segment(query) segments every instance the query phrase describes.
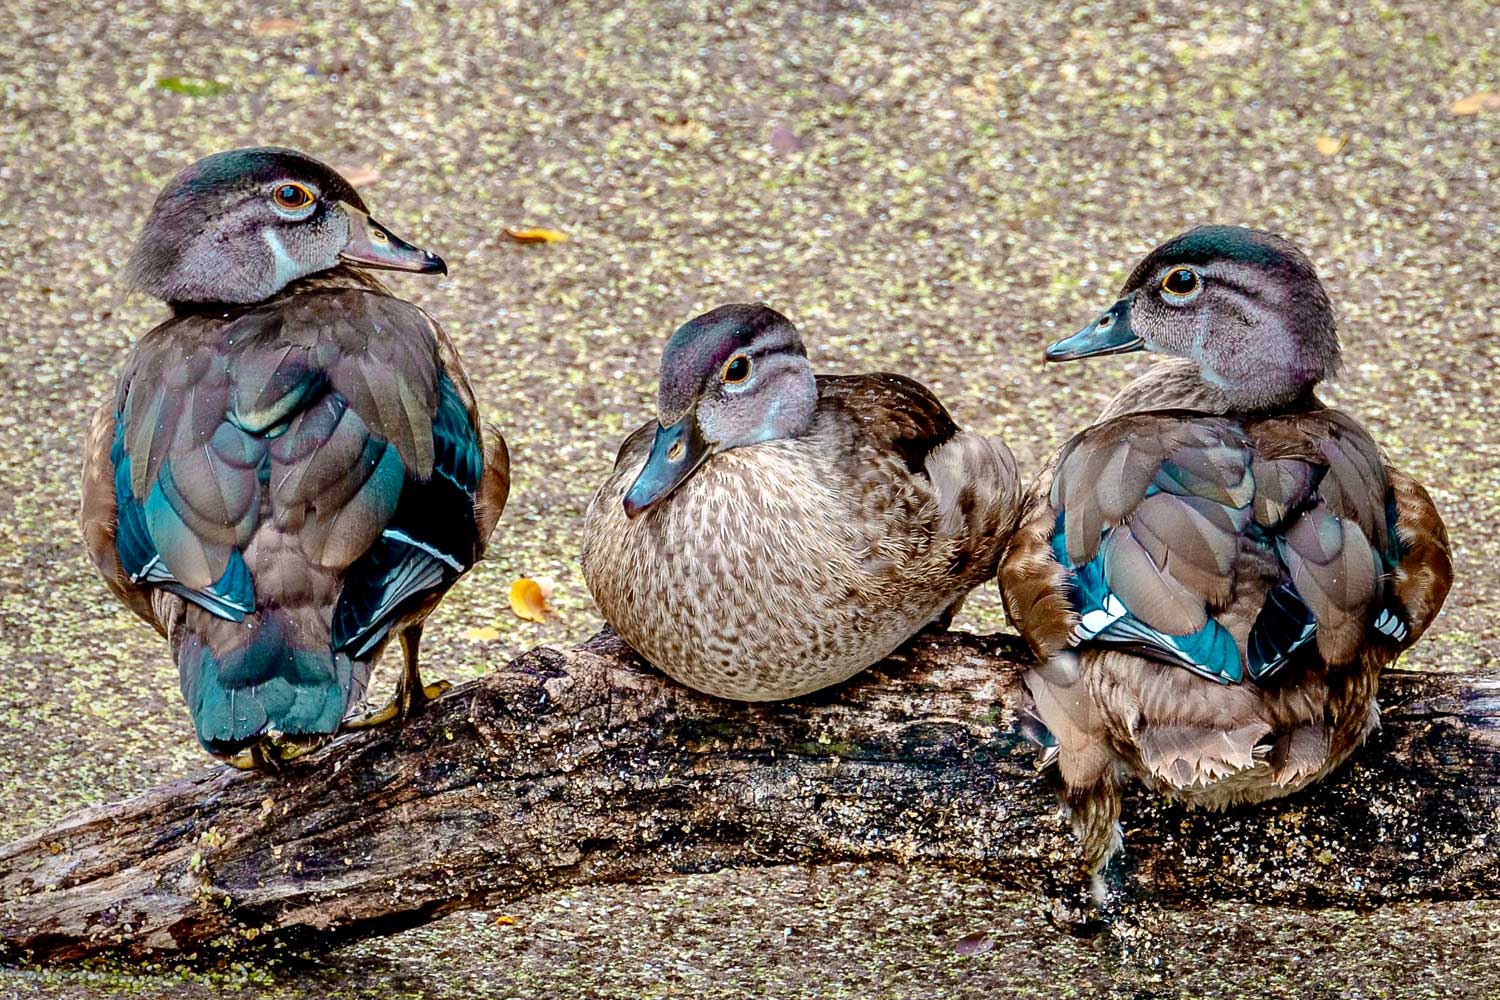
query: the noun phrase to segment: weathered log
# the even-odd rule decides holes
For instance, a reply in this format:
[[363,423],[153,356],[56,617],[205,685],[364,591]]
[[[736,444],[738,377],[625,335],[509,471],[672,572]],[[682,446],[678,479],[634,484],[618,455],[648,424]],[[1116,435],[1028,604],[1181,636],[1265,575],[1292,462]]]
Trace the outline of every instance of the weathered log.
[[[753,706],[705,698],[661,678],[608,633],[572,650],[543,647],[449,694],[407,725],[347,736],[278,776],[221,771],[159,788],[125,802],[88,809],[0,850],[0,959],[56,963],[97,955],[187,962],[267,948],[298,955],[565,886],[619,882],[748,865],[894,859],[960,867],[1020,888],[1074,873],[1074,848],[1047,783],[1035,777],[1033,751],[1011,733],[1009,708],[1026,655],[1014,638],[953,634],[921,638],[906,663],[889,662],[848,684],[797,702]],[[1394,672],[1383,681],[1385,727],[1340,775],[1291,799],[1225,815],[1191,814],[1157,800],[1128,802],[1126,841],[1131,893],[1169,901],[1233,898],[1283,904],[1372,906],[1393,900],[1500,897],[1500,678]]]

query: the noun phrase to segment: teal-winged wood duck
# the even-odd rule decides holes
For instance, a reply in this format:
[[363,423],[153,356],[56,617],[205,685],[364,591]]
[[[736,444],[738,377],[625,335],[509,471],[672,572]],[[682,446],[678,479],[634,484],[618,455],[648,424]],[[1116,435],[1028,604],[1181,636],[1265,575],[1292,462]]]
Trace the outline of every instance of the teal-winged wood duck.
[[643,657],[683,684],[722,698],[759,701],[792,698],[832,685],[881,660],[926,626],[949,618],[970,590],[993,576],[1019,504],[1015,462],[1004,444],[958,427],[938,399],[917,381],[895,374],[815,375],[797,331],[787,318],[763,305],[725,305],[684,324],[668,341],[660,365],[657,414],[621,446],[613,472],[588,505],[582,561],[585,578],[605,618]]
[[423,620],[450,586],[479,559],[504,504],[510,480],[502,436],[481,429],[472,392],[450,340],[423,310],[392,295],[370,271],[445,272],[441,258],[404,242],[371,219],[359,194],[335,171],[304,154],[281,148],[247,148],[212,155],[185,169],[159,194],[126,269],[131,285],[167,303],[173,314],[132,346],[113,397],[100,408],[86,442],[82,520],[89,555],[113,593],[167,638],[198,739],[207,750],[240,766],[273,764],[321,743],[361,701],[370,672],[390,639],[399,637],[406,661],[391,705],[348,723],[376,723],[406,713],[443,687],[421,683],[416,659]]
[[1250,229],[1207,225],[1165,242],[1136,267],[1117,302],[1083,330],[1047,348],[1049,362],[1146,349],[1168,357],[1118,394],[1095,425],[1072,437],[1030,498],[1000,574],[1008,612],[1042,662],[1025,677],[1047,759],[1056,763],[1096,900],[1104,898],[1101,870],[1120,845],[1120,796],[1131,777],[1191,804],[1216,808],[1283,796],[1323,777],[1345,760],[1378,723],[1377,682],[1380,671],[1419,638],[1442,606],[1452,578],[1444,524],[1423,486],[1389,465],[1377,444],[1354,418],[1319,401],[1314,391],[1339,365],[1340,350],[1329,300],[1307,257],[1285,239]]

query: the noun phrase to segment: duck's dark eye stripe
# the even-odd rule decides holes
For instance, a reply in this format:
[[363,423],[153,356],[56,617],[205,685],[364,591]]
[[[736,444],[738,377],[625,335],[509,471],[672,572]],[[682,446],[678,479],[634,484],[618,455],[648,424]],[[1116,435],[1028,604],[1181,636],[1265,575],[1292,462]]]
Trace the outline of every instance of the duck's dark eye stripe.
[[722,380],[727,383],[737,383],[742,382],[748,378],[751,370],[751,361],[744,355],[739,355],[729,361],[723,371]]

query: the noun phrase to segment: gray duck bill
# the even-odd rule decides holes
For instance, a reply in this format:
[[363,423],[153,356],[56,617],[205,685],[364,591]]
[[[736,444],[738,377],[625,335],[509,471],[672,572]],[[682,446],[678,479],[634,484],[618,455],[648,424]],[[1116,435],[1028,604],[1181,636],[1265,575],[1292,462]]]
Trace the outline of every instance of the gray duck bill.
[[1092,357],[1133,352],[1144,349],[1144,342],[1134,332],[1131,325],[1131,310],[1134,298],[1133,294],[1121,299],[1095,321],[1076,333],[1052,344],[1046,349],[1045,360],[1050,362],[1074,360]]
[[366,214],[345,203],[343,207],[349,218],[351,235],[350,243],[339,255],[341,260],[371,268],[422,273],[448,273],[444,260],[436,254],[405,242]]
[[646,463],[624,497],[623,506],[628,518],[634,518],[665,499],[692,474],[713,451],[713,444],[705,439],[698,424],[695,410],[691,410],[671,426],[658,425]]

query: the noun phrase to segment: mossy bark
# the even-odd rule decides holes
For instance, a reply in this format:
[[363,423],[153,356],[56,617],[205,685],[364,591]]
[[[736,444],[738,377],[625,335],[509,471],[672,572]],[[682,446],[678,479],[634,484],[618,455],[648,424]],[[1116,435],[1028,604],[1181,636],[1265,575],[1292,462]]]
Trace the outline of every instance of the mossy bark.
[[[832,691],[785,704],[743,705],[703,697],[661,678],[607,632],[576,649],[538,648],[477,682],[457,688],[407,724],[352,735],[275,776],[224,771],[162,787],[125,802],[90,809],[0,849],[0,959],[58,963],[95,956],[176,962],[263,950],[299,955],[561,887],[622,882],[751,865],[918,859],[979,872],[1011,886],[1028,887],[1075,875],[1076,853],[1047,782],[1034,774],[1034,753],[1009,727],[1025,651],[1009,636],[923,636],[903,662],[891,661]],[[1368,907],[1396,900],[1500,897],[1500,681],[1492,677],[1392,672],[1382,681],[1385,727],[1339,774],[1305,794],[1230,814],[1196,814],[1144,797],[1126,804],[1126,870],[1136,897]]]

